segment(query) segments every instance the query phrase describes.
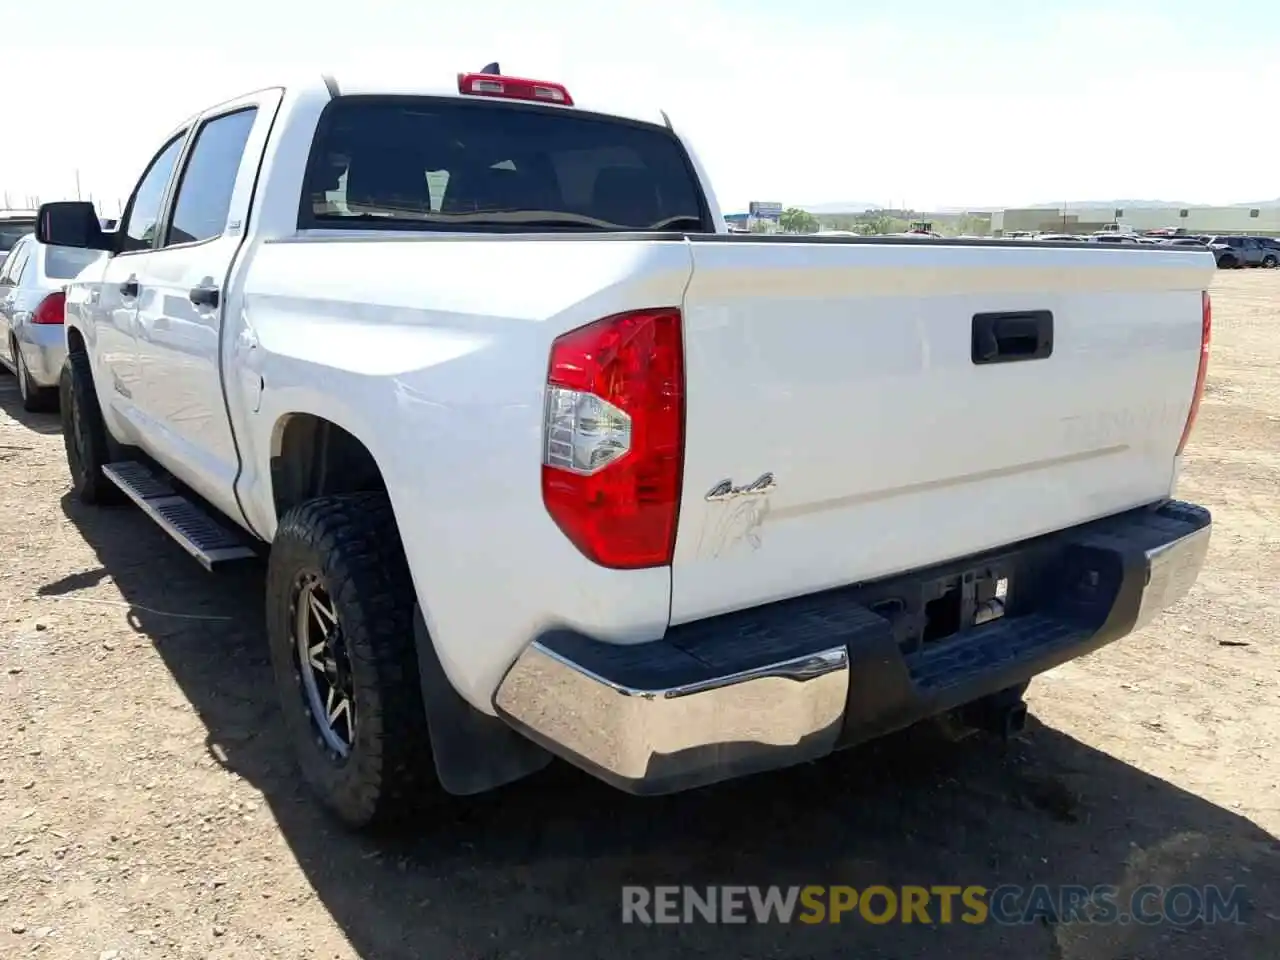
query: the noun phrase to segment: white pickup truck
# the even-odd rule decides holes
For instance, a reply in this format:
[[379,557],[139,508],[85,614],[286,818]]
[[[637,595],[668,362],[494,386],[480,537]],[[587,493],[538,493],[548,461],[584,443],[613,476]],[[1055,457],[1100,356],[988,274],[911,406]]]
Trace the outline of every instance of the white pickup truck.
[[61,400],[74,493],[89,504],[126,494],[207,567],[266,553],[267,630],[287,723],[304,777],[341,820],[358,827],[410,812],[435,791],[468,795],[512,781],[560,757],[631,793],[664,793],[809,760],[928,718],[961,718],[970,727],[1017,727],[1029,678],[1138,629],[1191,587],[1208,548],[1210,513],[1171,498],[1208,361],[1212,256],[1204,251],[982,240],[729,236],[703,168],[664,113],[637,117],[577,104],[563,86],[487,73],[461,75],[449,87],[399,88],[326,78],[253,93],[208,109],[172,131],[138,182],[116,230],[104,233],[90,204],[48,203],[39,212],[39,240],[109,252],[67,287]]

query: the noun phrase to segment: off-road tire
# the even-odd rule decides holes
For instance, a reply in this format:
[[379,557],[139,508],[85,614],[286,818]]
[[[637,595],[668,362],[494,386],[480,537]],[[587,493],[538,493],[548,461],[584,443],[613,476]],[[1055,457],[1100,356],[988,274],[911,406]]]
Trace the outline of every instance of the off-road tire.
[[[414,589],[389,500],[382,492],[319,497],[292,508],[280,521],[269,556],[266,591],[267,632],[284,719],[303,777],[324,806],[346,825],[358,829],[398,825],[420,809],[425,799],[439,794],[420,684],[413,629]],[[350,752],[340,758],[327,748],[311,716],[295,651],[292,607],[299,579],[318,573],[336,613],[349,661],[357,721]]]
[[107,479],[100,468],[110,461],[110,445],[93,381],[89,358],[86,353],[78,351],[67,354],[60,376],[59,389],[63,440],[74,494],[81,502],[91,505],[118,502],[122,496],[118,488]]

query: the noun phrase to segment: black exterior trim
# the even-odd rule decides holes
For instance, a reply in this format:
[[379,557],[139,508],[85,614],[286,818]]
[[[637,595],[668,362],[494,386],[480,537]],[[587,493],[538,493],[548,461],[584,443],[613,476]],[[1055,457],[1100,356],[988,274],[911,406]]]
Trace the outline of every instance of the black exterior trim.
[[413,617],[414,637],[422,696],[437,776],[443,789],[450,794],[461,796],[477,794],[531,775],[549,765],[554,756],[495,717],[480,712],[458,694],[446,676],[428,632],[420,606],[415,603]]

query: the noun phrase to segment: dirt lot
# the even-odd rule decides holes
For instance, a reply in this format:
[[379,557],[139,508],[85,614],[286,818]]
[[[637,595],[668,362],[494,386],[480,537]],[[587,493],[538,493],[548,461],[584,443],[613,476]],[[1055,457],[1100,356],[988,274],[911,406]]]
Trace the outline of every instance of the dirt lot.
[[[1280,957],[1280,410],[1280,270],[1222,274],[1215,285],[1215,342],[1209,389],[1180,493],[1213,508],[1217,523],[1209,566],[1191,597],[1142,633],[1046,676],[1032,686],[1029,734],[1013,746],[980,739],[946,751],[908,736],[799,769],[663,800],[631,800],[562,767],[491,796],[447,808],[413,836],[376,843],[335,830],[298,785],[281,730],[261,626],[260,568],[210,578],[131,507],[91,512],[70,502],[57,419],[22,414],[13,379],[0,376],[0,957],[90,958],[253,957],[375,958],[622,957],[995,957],[1109,960]],[[1032,883],[1245,885],[1249,893],[1241,924],[1138,927],[1043,923],[1015,927],[894,925],[622,927],[621,884]]]

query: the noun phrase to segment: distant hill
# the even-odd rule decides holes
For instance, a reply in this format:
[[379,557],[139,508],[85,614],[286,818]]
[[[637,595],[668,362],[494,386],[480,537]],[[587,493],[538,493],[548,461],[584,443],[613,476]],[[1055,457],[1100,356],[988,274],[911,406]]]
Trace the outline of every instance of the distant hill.
[[1064,204],[1060,201],[1034,205],[1039,207],[1054,208],[1072,210],[1103,207],[1138,209],[1184,207],[1194,205],[1184,200],[1152,200],[1130,199],[1107,199],[1092,201],[1069,201]]

